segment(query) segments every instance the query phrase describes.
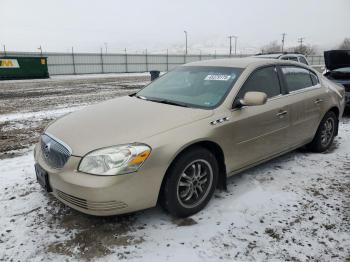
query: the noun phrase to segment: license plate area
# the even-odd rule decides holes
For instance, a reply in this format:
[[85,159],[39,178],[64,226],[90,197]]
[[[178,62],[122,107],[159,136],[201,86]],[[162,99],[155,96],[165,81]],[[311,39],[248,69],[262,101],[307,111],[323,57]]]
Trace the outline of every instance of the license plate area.
[[38,183],[48,192],[52,192],[52,189],[49,183],[48,173],[42,168],[37,164],[35,164],[35,168],[36,176]]

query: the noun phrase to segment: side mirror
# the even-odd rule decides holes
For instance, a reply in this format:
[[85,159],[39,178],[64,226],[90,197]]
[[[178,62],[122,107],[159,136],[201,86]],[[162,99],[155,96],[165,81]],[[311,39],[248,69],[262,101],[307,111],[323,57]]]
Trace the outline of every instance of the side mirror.
[[247,92],[241,100],[235,102],[234,107],[239,108],[243,106],[257,106],[265,104],[267,100],[267,96],[266,93],[262,92]]

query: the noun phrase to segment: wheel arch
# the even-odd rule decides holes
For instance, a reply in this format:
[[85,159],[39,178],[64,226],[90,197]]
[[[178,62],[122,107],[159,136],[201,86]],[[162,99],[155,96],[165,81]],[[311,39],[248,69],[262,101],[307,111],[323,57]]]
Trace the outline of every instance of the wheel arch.
[[[185,146],[184,148],[180,149],[172,160],[166,171],[161,184],[160,191],[162,191],[163,187],[168,175],[168,172],[177,159],[184,153],[196,147],[202,147],[210,151],[215,157],[218,163],[219,170],[219,174],[218,183],[216,187],[225,190],[227,189],[227,185],[226,181],[227,177],[226,167],[224,153],[220,145],[215,142],[208,140],[201,140]],[[158,201],[160,200],[159,199],[162,194],[160,193],[158,197]]]
[[340,111],[338,107],[334,106],[330,108],[325,114],[328,112],[334,112],[338,120],[336,124],[335,136],[339,135],[338,134],[339,125]]

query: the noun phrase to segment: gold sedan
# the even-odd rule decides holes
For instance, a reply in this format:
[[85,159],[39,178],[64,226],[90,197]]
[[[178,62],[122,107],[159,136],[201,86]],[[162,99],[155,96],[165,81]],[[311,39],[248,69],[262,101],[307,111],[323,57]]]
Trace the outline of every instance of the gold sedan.
[[329,148],[338,132],[338,123],[344,109],[344,88],[331,82],[308,66],[289,61],[252,58],[201,61],[181,66],[159,78],[135,94],[110,100],[70,114],[52,123],[45,131],[35,149],[35,165],[38,182],[65,204],[84,213],[100,216],[128,213],[152,207],[159,203],[172,215],[180,217],[190,216],[204,208],[211,198],[217,187],[225,188],[227,178],[248,168],[305,145],[313,152],[323,152]]

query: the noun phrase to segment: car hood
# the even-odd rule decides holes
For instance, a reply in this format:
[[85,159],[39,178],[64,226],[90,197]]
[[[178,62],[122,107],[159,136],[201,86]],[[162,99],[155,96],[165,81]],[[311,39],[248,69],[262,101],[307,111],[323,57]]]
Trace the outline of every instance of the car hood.
[[156,135],[177,127],[211,116],[214,111],[208,110],[182,107],[147,101],[133,97],[125,96],[90,106],[65,116],[52,123],[45,132],[57,139],[62,141],[72,148],[72,155],[79,156],[83,156],[87,153],[96,149],[109,146],[128,143],[138,142],[142,142],[142,139]]
[[333,70],[346,67],[350,67],[350,50],[333,50],[329,51],[325,51],[324,53],[325,63],[327,69],[332,71]]

